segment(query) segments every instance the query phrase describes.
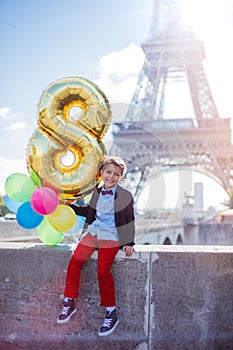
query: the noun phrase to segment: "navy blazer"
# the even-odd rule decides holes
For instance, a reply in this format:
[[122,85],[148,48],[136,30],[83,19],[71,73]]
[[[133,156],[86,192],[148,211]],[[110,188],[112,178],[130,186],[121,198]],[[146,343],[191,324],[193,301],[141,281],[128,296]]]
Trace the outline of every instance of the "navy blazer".
[[[126,189],[119,185],[117,185],[114,198],[114,210],[115,222],[119,238],[120,248],[126,245],[134,246],[135,232],[135,225],[134,206],[134,202],[132,194]],[[99,195],[102,188],[97,188],[93,193],[93,194],[88,205],[84,206],[77,206],[74,204],[70,204],[70,207],[74,210],[76,214],[86,217],[86,221],[84,226],[84,230],[88,229],[88,225],[89,225],[95,220],[96,210],[96,206]]]

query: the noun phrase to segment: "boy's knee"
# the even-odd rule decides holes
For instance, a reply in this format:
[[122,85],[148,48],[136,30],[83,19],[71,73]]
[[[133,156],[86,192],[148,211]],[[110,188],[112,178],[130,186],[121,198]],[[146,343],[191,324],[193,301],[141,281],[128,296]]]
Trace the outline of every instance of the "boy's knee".
[[71,264],[75,265],[76,266],[82,266],[84,264],[85,260],[84,260],[77,255],[78,256],[73,255],[71,260]]
[[101,276],[105,276],[111,274],[110,269],[108,267],[104,266],[100,266],[99,268],[98,266],[98,275]]

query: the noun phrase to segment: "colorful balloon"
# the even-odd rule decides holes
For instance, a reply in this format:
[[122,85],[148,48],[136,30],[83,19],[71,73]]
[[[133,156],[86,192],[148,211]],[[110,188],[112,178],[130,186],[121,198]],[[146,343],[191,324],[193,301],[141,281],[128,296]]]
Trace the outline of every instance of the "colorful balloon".
[[59,244],[63,239],[65,234],[55,229],[51,223],[48,217],[46,216],[39,226],[36,228],[39,238],[44,244],[52,246]]
[[82,216],[76,215],[76,221],[75,225],[69,230],[65,232],[68,234],[75,234],[82,230],[84,226],[86,219],[86,218]]
[[32,168],[30,166],[29,169],[28,168],[31,177],[33,181],[38,187],[42,187],[42,186],[41,182],[39,178]]
[[4,198],[6,207],[12,212],[17,214],[18,208],[24,203],[15,201],[12,199],[7,195],[5,195]]
[[19,207],[17,213],[16,212],[16,217],[18,224],[24,228],[28,229],[32,229],[37,227],[41,223],[44,218],[44,217],[36,213],[32,208],[30,204],[30,202],[25,202]]
[[66,205],[58,205],[58,206],[54,212],[48,216],[50,222],[56,230],[60,231],[61,232],[65,232],[71,229],[75,225],[76,221],[76,215],[73,209]]
[[50,188],[45,187],[41,187],[41,188],[36,189],[33,193],[30,199],[30,201],[31,205],[35,212],[42,215],[48,215],[52,213],[57,207],[59,202],[57,194]]
[[109,102],[104,94],[97,85],[84,78],[78,77],[70,77],[61,79],[53,83],[43,92],[38,105],[38,128],[34,133],[29,141],[27,157],[28,168],[33,170],[42,184],[45,180],[60,191],[60,199],[70,200],[80,198],[92,192],[95,187],[101,180],[98,170],[105,159],[106,152],[104,144],[101,140],[110,126],[112,116]]
[[57,192],[58,197],[59,196],[59,192],[58,188],[57,188],[50,183],[45,179],[43,182],[43,187],[47,187],[52,189],[56,194]]
[[32,180],[25,174],[19,173],[15,173],[13,174],[12,174],[6,179],[5,184],[5,189],[6,193],[9,197],[15,201],[20,202],[25,202],[29,201],[32,194],[35,191],[36,187]]

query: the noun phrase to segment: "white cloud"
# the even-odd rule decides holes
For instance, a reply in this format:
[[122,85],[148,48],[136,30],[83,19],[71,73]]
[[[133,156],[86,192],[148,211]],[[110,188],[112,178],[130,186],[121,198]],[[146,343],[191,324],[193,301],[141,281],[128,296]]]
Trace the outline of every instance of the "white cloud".
[[101,87],[107,96],[111,103],[129,103],[132,96],[135,90],[139,73],[141,69],[144,59],[144,54],[141,47],[132,44],[127,47],[119,51],[111,53],[107,55],[102,57],[100,61],[100,77],[96,80],[96,84]]
[[22,122],[18,122],[16,123],[15,123],[11,125],[10,125],[9,129],[12,130],[16,131],[19,130],[25,129],[27,125],[25,124],[27,123]]
[[0,119],[4,120],[5,121],[9,120],[18,119],[18,120],[22,118],[23,116],[23,114],[21,113],[17,113],[13,112],[11,108],[7,106],[3,106],[5,107],[0,107]]
[[119,51],[116,51],[102,57],[100,61],[100,66],[102,73],[109,75],[115,75],[116,78],[121,79],[131,75],[137,74],[141,66],[144,59],[144,55],[142,49],[138,45],[132,44],[127,47]]
[[25,160],[17,159],[7,159],[3,157],[0,156],[0,193],[1,195],[5,195],[5,191],[4,186],[5,186],[5,182],[8,176],[14,173],[23,173],[27,175],[29,175],[27,170],[27,166]]
[[11,111],[12,110],[8,107],[0,107],[0,119],[4,119],[2,120],[8,119]]
[[11,107],[7,106],[3,106],[5,107],[0,107],[0,120],[2,119],[4,122],[5,127],[9,132],[9,130],[14,131],[23,130],[21,129],[26,129],[27,125],[25,122],[21,121],[19,121],[23,119],[23,114],[21,113],[17,113],[12,111]]

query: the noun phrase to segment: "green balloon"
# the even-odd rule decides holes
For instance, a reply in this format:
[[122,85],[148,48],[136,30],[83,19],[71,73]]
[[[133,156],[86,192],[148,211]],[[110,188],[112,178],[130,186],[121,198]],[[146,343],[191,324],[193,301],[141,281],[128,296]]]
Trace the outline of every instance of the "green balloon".
[[7,195],[12,199],[18,202],[27,202],[29,201],[32,194],[35,190],[36,186],[30,178],[30,177],[25,174],[19,173],[15,173],[13,174],[12,174],[6,179],[5,184],[5,190]]
[[64,237],[64,233],[56,230],[51,224],[48,218],[49,217],[44,217],[44,218],[40,225],[36,228],[39,238],[44,244],[53,246],[58,244],[62,241]]
[[29,170],[29,172],[33,181],[38,187],[42,187],[42,186],[41,182],[39,178],[33,169],[30,167]]

